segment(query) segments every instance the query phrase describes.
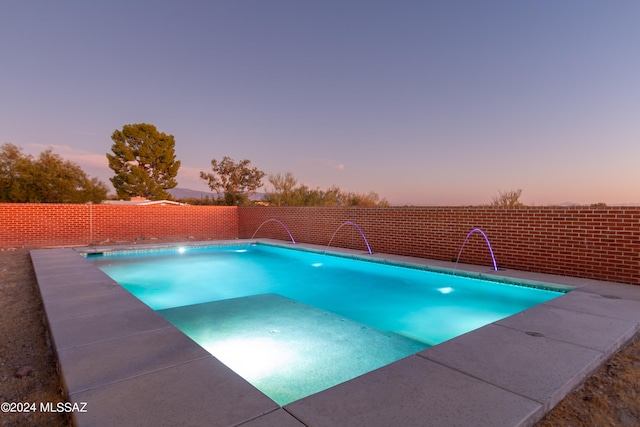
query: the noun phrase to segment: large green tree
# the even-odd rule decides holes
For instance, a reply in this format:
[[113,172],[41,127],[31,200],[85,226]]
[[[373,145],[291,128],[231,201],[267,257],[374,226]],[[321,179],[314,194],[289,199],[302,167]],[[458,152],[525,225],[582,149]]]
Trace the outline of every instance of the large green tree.
[[116,173],[110,180],[115,188],[118,196],[123,199],[139,196],[152,200],[171,199],[171,195],[166,191],[177,186],[176,178],[180,165],[180,161],[176,160],[174,136],[159,132],[154,125],[142,123],[126,125],[120,130],[116,130],[111,137],[114,142],[111,148],[113,154],[106,154],[111,169]]
[[220,162],[214,159],[211,162],[213,173],[200,172],[201,179],[205,180],[212,191],[216,192],[219,203],[231,206],[238,206],[250,204],[250,195],[263,185],[261,181],[265,173],[259,170],[255,167],[250,167],[250,160],[245,159],[237,163],[229,157],[225,156]]
[[0,146],[0,202],[59,203],[83,203],[90,202],[99,203],[106,198],[108,190],[106,184],[96,178],[91,178],[76,164],[63,158],[49,150],[43,151],[36,159],[32,156],[23,154],[21,148],[13,144],[6,143]]

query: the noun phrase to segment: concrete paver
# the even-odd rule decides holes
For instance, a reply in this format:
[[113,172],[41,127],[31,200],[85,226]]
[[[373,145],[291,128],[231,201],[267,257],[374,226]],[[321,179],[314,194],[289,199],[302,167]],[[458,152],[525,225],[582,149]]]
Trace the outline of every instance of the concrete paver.
[[72,394],[140,375],[193,360],[210,356],[208,352],[199,346],[194,346],[192,341],[175,328],[168,327],[90,344],[62,349],[58,351],[58,356],[63,372],[68,392]]
[[41,287],[41,294],[47,297],[47,301],[55,302],[65,300],[72,300],[79,296],[83,296],[102,295],[108,293],[125,291],[119,284],[115,283],[111,278],[100,275],[88,275],[81,279],[71,277],[64,279],[64,282],[59,281],[53,286]]
[[397,362],[317,394],[289,404],[285,408],[305,424],[319,427],[348,426],[440,426],[444,427],[459,426],[493,427],[518,425],[520,421],[542,410],[541,404],[418,356],[410,356]]
[[517,330],[491,324],[467,334],[420,352],[419,355],[465,373],[486,382],[541,403],[546,411],[556,405],[566,394],[583,380],[602,362],[604,357],[601,352],[571,344],[525,333]]
[[132,306],[122,309],[76,317],[71,317],[64,319],[50,322],[51,335],[58,349],[63,349],[127,336],[171,326],[167,321],[147,307],[132,304]]
[[572,292],[559,298],[547,302],[548,305],[576,311],[628,321],[636,323],[640,322],[640,301],[626,297],[618,296],[615,295],[586,292],[581,289]]
[[599,351],[609,356],[608,350],[619,346],[633,337],[637,331],[638,325],[633,322],[574,311],[553,306],[545,303],[495,322],[496,325],[505,326],[525,332],[531,332],[540,334],[547,338],[574,344]]
[[121,310],[140,308],[144,310],[146,306],[121,287],[115,287],[113,282],[86,282],[82,281],[77,285],[71,285],[57,288],[57,292],[42,293],[49,299],[46,306],[47,314],[51,322],[57,322],[72,318],[78,318]]
[[163,426],[229,426],[238,425],[278,409],[278,405],[211,356],[149,373],[70,395],[71,402],[87,402],[87,412],[74,414],[76,424],[80,426],[110,427],[119,425],[126,426],[152,427]]
[[598,282],[594,281],[589,283],[585,286],[580,288],[580,292],[594,293],[602,295],[609,298],[616,297],[624,299],[628,299],[636,301],[640,301],[640,286],[631,286],[619,283],[607,282]]
[[241,427],[305,427],[303,423],[302,423],[289,413],[283,409],[279,409],[268,414],[259,417],[255,419],[242,424]]

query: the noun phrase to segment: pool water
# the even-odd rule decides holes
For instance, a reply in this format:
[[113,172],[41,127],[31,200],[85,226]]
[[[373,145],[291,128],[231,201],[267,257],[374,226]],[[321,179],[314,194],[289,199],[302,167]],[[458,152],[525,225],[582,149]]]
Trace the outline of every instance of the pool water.
[[381,331],[323,310],[318,309],[276,294],[263,294],[251,296],[162,310],[159,313],[230,368],[281,405],[286,404],[368,372],[417,352],[427,347],[422,343],[391,333]]
[[130,253],[111,253],[87,257],[115,280],[256,387],[282,405],[348,380],[444,341],[562,295],[552,290],[512,285],[385,264],[259,244],[247,245],[178,248]]

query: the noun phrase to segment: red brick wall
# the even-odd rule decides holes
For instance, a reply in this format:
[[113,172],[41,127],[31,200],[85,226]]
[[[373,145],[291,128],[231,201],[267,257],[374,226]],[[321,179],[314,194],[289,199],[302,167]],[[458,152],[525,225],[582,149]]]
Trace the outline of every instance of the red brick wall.
[[198,240],[221,239],[237,239],[238,222],[237,207],[191,206],[146,206],[67,204],[0,204],[0,247],[32,247],[78,245],[114,242],[146,241],[151,239]]
[[[339,226],[348,221],[355,222],[361,228],[373,251],[454,261],[466,236],[472,228],[479,227],[487,234],[499,267],[622,282],[640,285],[640,207],[568,208],[550,207],[494,208],[472,207],[310,208],[179,206],[68,205],[54,204],[0,204],[0,248],[57,246],[139,241],[146,242],[152,239],[175,240],[196,240],[250,238],[263,223],[255,236],[291,240],[283,227],[277,221],[263,222],[272,218],[282,221],[290,231],[296,241],[326,246]],[[469,237],[460,261],[490,266],[492,262],[487,246],[481,234],[475,233]],[[364,240],[354,225],[344,225],[335,235],[330,246],[345,247],[366,251]]]
[[0,247],[33,247],[53,245],[67,245],[89,243],[89,205],[29,204],[16,203],[8,204],[2,203],[0,207]]
[[[321,245],[327,245],[336,229],[346,221],[353,221],[362,229],[373,251],[443,260],[455,260],[468,232],[475,227],[481,228],[488,236],[499,267],[630,283],[640,285],[640,208],[611,207],[597,208],[524,207],[520,208],[448,207],[337,208],[311,208],[239,207],[239,238],[249,238],[266,219],[275,218],[283,222],[290,231],[296,241]],[[460,261],[491,266],[491,257],[485,241],[480,233],[473,233],[464,248]],[[365,241],[354,226],[344,225],[333,239],[332,246],[341,246],[366,251]],[[290,240],[283,227],[274,220],[262,226],[255,236]]]

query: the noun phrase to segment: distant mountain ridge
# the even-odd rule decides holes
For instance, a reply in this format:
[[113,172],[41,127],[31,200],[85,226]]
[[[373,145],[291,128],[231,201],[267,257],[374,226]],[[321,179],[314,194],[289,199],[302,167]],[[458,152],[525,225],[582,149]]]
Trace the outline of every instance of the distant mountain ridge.
[[199,199],[210,198],[216,198],[218,194],[211,192],[199,191],[185,188],[176,187],[167,191],[176,199],[193,198]]
[[[217,199],[217,193],[213,192],[201,191],[177,187],[167,191],[176,199],[186,199],[190,198],[201,199],[210,198]],[[551,206],[567,207],[584,206],[590,206],[590,204],[582,204],[571,202],[566,202],[562,203],[558,203],[550,205]],[[640,203],[611,203],[606,206],[627,206],[629,207],[640,206]],[[259,201],[263,199],[266,194],[263,192],[258,192],[250,198],[254,201]],[[423,206],[439,206],[435,204],[424,204]]]
[[[176,187],[167,191],[176,199],[186,199],[190,198],[201,199],[209,198],[216,199],[218,194],[214,192],[210,192],[194,190],[185,188]],[[251,200],[258,201],[264,197],[265,193],[259,192],[251,196]]]
[[[582,204],[571,202],[563,202],[565,203],[560,203],[551,205],[551,206],[570,207],[577,207],[584,206],[588,207],[595,204]],[[640,203],[606,203],[606,206],[617,207],[635,207],[640,206]]]

